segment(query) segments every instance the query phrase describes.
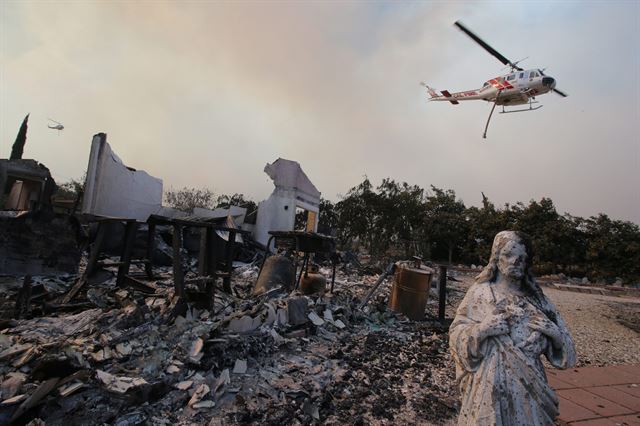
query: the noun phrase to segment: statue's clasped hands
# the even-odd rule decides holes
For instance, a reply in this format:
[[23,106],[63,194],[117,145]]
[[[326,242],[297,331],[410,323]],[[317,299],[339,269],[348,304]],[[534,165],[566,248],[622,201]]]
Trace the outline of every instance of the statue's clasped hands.
[[511,315],[509,312],[503,312],[487,316],[484,320],[478,324],[478,339],[481,341],[491,336],[496,336],[509,334],[510,330],[508,321]]
[[562,347],[562,333],[557,325],[549,319],[545,317],[541,316],[535,316],[530,319],[528,326],[532,329],[539,332],[548,337],[551,341],[554,347],[558,348]]

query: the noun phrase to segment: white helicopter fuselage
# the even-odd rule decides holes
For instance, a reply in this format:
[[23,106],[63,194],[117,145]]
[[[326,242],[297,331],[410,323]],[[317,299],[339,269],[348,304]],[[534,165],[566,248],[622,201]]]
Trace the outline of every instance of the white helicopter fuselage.
[[448,101],[456,105],[458,101],[477,100],[484,100],[488,102],[493,102],[497,105],[509,106],[529,103],[530,99],[538,95],[547,93],[554,89],[556,84],[555,79],[543,74],[539,69],[531,69],[529,70],[515,71],[509,74],[492,79],[484,83],[483,87],[477,90],[473,90],[450,93],[446,90],[442,91],[442,95],[438,95],[433,89],[425,85],[429,92],[430,96],[429,101]]

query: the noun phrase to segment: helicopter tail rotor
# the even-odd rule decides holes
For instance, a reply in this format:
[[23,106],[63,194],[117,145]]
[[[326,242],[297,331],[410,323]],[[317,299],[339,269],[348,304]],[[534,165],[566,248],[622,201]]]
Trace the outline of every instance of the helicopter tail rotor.
[[420,84],[420,85],[424,86],[427,90],[430,96],[430,99],[437,98],[440,96],[435,92],[435,90],[422,81]]

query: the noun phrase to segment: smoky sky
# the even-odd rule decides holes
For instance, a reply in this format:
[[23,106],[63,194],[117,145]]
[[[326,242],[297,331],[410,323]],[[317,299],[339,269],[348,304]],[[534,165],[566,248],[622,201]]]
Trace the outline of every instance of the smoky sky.
[[[466,205],[479,205],[482,191],[497,205],[550,197],[559,211],[585,217],[601,213],[640,224],[640,5],[637,1],[577,2],[179,2],[154,1],[130,2],[16,2],[1,0],[0,7],[0,157],[7,157],[24,115],[31,113],[25,158],[35,158],[49,167],[58,182],[81,177],[87,166],[91,136],[98,132],[107,133],[109,143],[126,164],[163,179],[165,187],[208,187],[219,193],[242,193],[258,201],[267,197],[273,186],[262,168],[279,157],[298,161],[324,197],[334,201],[366,176],[376,185],[385,177],[418,185],[453,189]],[[526,68],[544,68],[569,98],[549,94],[537,97],[543,108],[534,112],[494,115],[486,141],[480,137],[491,105],[481,101],[457,104],[429,103],[420,82],[451,91],[477,89],[486,80],[507,72],[502,65],[452,25],[458,19],[508,58]],[[62,132],[47,129],[48,117],[66,125]]]

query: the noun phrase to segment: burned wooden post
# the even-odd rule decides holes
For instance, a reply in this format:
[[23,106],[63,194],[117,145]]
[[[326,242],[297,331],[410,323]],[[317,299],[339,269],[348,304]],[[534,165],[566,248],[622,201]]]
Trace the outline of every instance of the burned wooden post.
[[199,260],[199,268],[198,272],[201,277],[204,277],[205,289],[207,299],[206,303],[208,308],[212,310],[215,293],[216,269],[217,264],[216,251],[214,247],[216,234],[214,229],[210,225],[201,229],[201,234]]
[[[215,283],[217,278],[224,278],[223,285],[224,291],[231,293],[231,278],[233,265],[234,245],[238,234],[247,233],[248,231],[217,225],[204,220],[191,220],[165,217],[157,215],[151,215],[147,222],[154,225],[170,225],[173,229],[173,266],[175,289],[175,295],[185,298],[187,291],[186,285],[196,283],[201,294],[205,290],[209,309],[213,307],[213,298],[215,290]],[[197,276],[186,280],[182,262],[181,249],[183,242],[183,230],[189,228],[197,228],[201,230],[200,239],[200,251],[198,259],[198,271]],[[218,251],[217,238],[222,238],[217,232],[227,232],[228,236],[224,255]],[[218,257],[224,256],[224,272],[218,272]]]
[[206,256],[205,260],[206,264],[206,275],[210,276],[214,276],[216,271],[218,262],[217,253],[215,246],[216,231],[211,227],[206,227]]
[[148,221],[147,247],[147,257],[145,265],[145,271],[148,278],[152,280],[154,278],[153,273],[153,267],[152,267],[155,249],[155,236],[156,224],[152,221]]
[[335,279],[336,272],[337,262],[333,262],[332,269],[332,276],[330,292],[333,293],[334,289]]
[[127,221],[125,231],[124,244],[119,264],[116,283],[118,287],[125,287],[125,280],[130,268],[131,261],[136,233],[139,224],[134,220],[131,221]]
[[447,267],[443,265],[439,265],[439,274],[438,293],[439,297],[438,312],[438,319],[443,322],[445,318],[446,296],[447,269]]
[[215,246],[215,242],[216,232],[213,226],[207,226],[201,228],[200,250],[198,260],[198,272],[201,277],[210,277],[215,275],[217,264],[217,258]]
[[207,243],[208,233],[206,228],[202,228],[200,231],[200,237],[198,257],[198,276],[206,276],[208,272],[208,268],[207,261],[208,256]]
[[233,257],[233,250],[236,236],[236,232],[233,230],[229,230],[228,235],[228,241],[226,249],[226,266],[225,275],[223,279],[223,288],[226,293],[231,294],[231,281]]
[[173,227],[173,268],[174,276],[175,294],[180,297],[184,297],[184,279],[182,267],[182,260],[180,251],[182,246],[182,227],[174,222]]
[[99,255],[106,233],[106,223],[101,221],[98,224],[97,236],[93,244],[90,248],[90,254],[86,268],[86,275],[89,276],[95,271],[97,264]]

